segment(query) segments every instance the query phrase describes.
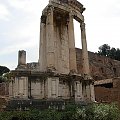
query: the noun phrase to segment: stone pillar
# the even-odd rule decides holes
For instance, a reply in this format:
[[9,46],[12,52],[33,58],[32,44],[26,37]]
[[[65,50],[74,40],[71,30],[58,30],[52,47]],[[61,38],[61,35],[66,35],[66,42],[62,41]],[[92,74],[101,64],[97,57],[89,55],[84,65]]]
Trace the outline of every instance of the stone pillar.
[[23,90],[24,94],[24,98],[28,98],[28,77],[24,77],[23,80],[24,80],[23,84],[24,82],[24,92]]
[[23,97],[24,93],[24,79],[21,77],[19,77],[18,81],[19,85],[18,86],[19,90],[18,88],[18,93],[20,97]]
[[82,82],[80,82],[79,89],[80,101],[83,101],[83,97],[82,88]]
[[94,84],[90,84],[91,96],[91,101],[95,102],[95,95],[94,88]]
[[[83,68],[83,72],[84,80],[92,80],[91,76],[90,75],[89,61],[88,56],[87,44],[86,37],[85,24],[82,20],[81,22],[81,34],[82,48],[82,56]],[[95,99],[94,95],[95,97],[94,92],[94,85],[90,84],[92,83],[87,83],[84,87],[83,85],[83,89],[84,99],[90,101],[88,100],[95,101]]]
[[74,30],[73,17],[70,13],[69,18],[68,30],[69,40],[69,65],[70,67],[69,68],[71,72],[77,72],[76,58],[75,44]]
[[9,84],[9,97],[13,97],[13,82],[12,80]]
[[26,66],[26,51],[22,50],[18,52],[18,66]]
[[83,99],[85,102],[87,98],[86,87],[86,86],[83,82],[82,87]]
[[46,16],[42,15],[41,17],[40,30],[40,42],[39,55],[39,59],[40,71],[45,71],[46,69]]
[[51,99],[52,94],[51,96],[52,92],[51,94],[52,81],[51,78],[47,78],[47,87],[46,85],[47,89],[46,93],[47,91],[46,95],[47,93],[47,98],[50,99]]
[[75,101],[83,101],[83,97],[82,88],[82,83],[79,81],[77,81],[76,84],[76,88],[75,97]]
[[90,84],[87,84],[86,87],[86,91],[87,99],[86,97],[87,101],[89,101],[91,100],[91,95]]
[[14,90],[14,97],[27,98],[28,98],[28,78],[26,77],[15,77]]
[[82,58],[83,62],[82,60],[83,64],[83,74],[86,75],[90,75],[89,63],[88,56],[87,45],[86,36],[85,27],[85,23],[83,22],[81,22],[81,27],[80,25],[81,29],[81,36],[82,50]]
[[46,48],[47,52],[46,50],[47,54],[47,68],[53,70],[55,69],[55,58],[54,43],[54,27],[53,23],[54,25],[53,20],[53,8],[51,7],[49,7],[47,12],[46,27]]
[[16,94],[15,94],[18,98],[19,94],[19,77],[16,77],[15,80],[15,84],[16,88],[15,86],[16,90],[15,88]]
[[49,99],[53,99],[58,98],[59,94],[59,90],[58,92],[59,88],[59,78],[57,77],[53,77],[55,78],[48,78],[47,81],[47,98]]

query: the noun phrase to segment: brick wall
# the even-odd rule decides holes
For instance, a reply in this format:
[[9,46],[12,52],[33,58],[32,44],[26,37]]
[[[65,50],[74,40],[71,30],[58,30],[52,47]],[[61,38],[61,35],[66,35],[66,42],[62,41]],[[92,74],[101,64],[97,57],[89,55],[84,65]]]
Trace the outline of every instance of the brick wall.
[[[95,80],[100,80],[105,79],[112,78],[120,76],[120,61],[114,60],[107,57],[98,55],[97,53],[90,52],[88,53],[89,57],[90,67],[91,75],[94,79]],[[82,50],[77,48],[76,47],[76,52],[77,64],[77,68],[79,73],[82,73]]]

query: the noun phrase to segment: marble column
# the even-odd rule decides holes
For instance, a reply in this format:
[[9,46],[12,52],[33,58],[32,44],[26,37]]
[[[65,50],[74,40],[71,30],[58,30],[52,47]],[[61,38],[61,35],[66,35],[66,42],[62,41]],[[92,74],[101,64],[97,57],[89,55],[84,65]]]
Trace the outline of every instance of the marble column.
[[41,17],[40,30],[40,42],[39,55],[39,59],[40,71],[45,71],[47,66],[46,65],[46,16],[42,15]]
[[73,17],[70,13],[69,18],[68,28],[69,42],[69,68],[71,72],[77,72],[76,58],[75,44],[75,41],[74,30]]
[[49,7],[47,12],[46,27],[46,48],[47,52],[46,50],[47,56],[47,68],[53,70],[55,69],[55,57],[54,42],[54,27],[53,14],[54,8],[53,7]]
[[82,58],[83,62],[82,60],[83,64],[83,74],[86,75],[90,75],[89,63],[88,56],[87,44],[86,37],[85,24],[84,22],[81,22],[81,27],[80,25],[81,29],[81,36],[82,50]]

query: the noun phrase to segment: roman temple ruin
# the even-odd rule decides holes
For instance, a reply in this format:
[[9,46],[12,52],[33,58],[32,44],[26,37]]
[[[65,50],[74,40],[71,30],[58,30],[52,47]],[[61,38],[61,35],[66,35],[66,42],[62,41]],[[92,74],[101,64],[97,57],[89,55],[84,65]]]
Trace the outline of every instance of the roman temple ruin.
[[[81,3],[76,0],[49,0],[49,3],[42,12],[40,27],[40,40],[39,59],[37,63],[26,63],[26,52],[23,50],[19,51],[18,58],[18,65],[16,69],[11,72],[11,81],[9,85],[9,97],[13,100],[34,100],[51,101],[49,102],[56,101],[61,101],[88,102],[95,102],[94,87],[94,81],[92,77],[91,77],[89,65],[87,46],[85,26],[84,18],[83,13],[85,9]],[[80,39],[82,46],[82,71],[80,74],[77,69],[76,54],[75,43],[74,30],[74,26],[73,21],[74,19],[79,22],[80,26],[81,34]]]

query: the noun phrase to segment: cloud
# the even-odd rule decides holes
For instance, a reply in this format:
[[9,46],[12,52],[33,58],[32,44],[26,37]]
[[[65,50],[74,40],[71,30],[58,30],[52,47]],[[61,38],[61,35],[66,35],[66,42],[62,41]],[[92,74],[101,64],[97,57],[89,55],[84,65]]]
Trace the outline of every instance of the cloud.
[[[21,49],[27,49],[29,61],[36,61],[39,57],[35,54],[38,54],[39,39],[40,27],[40,17],[42,13],[42,11],[45,7],[47,4],[49,0],[0,0],[4,4],[0,4],[0,20],[11,20],[6,24],[2,24],[4,23],[0,21],[1,25],[0,31],[1,41],[0,39],[1,44],[0,51],[0,58],[4,63],[6,55],[9,58],[7,59],[5,64],[8,64],[10,65],[8,66],[16,66],[16,61],[15,59],[10,61],[15,55],[16,56],[17,51]],[[105,43],[109,44],[114,47],[119,47],[119,40],[120,22],[119,24],[120,18],[120,0],[88,0],[79,0],[84,6],[87,10],[83,13],[85,17],[86,28],[86,32],[88,44],[88,50],[95,51],[97,51],[98,47],[103,44]],[[80,27],[79,23],[75,26],[76,40],[76,46],[81,47]],[[7,63],[7,60],[10,62]],[[12,13],[12,17],[10,17],[11,15]],[[3,46],[3,42],[4,40],[4,44]]]
[[[36,3],[38,2],[40,0],[35,0],[35,3],[34,2],[34,0],[8,0],[10,6],[13,7],[11,11],[13,16],[11,21],[10,21],[8,25],[6,25],[6,28],[4,27],[5,30],[0,33],[3,37],[3,39],[7,39],[5,40],[7,44],[5,46],[1,46],[0,49],[0,56],[6,55],[10,55],[12,53],[21,49],[25,49],[29,48],[34,49],[33,51],[33,53],[35,49],[38,49],[38,47],[36,47],[39,43],[40,25],[40,15],[36,14],[35,13],[34,15],[35,11],[41,13],[41,11],[37,11],[38,7],[35,7],[36,4],[39,5],[41,5]],[[32,7],[31,5],[31,9],[30,11],[30,6],[33,2],[34,4]],[[15,11],[17,10],[15,9],[19,9],[21,11],[17,11],[17,15]],[[22,13],[24,13],[24,16],[26,17],[23,17]],[[27,14],[31,12],[31,14]],[[34,8],[34,11],[32,11],[33,10]],[[2,40],[1,43],[2,45]],[[30,1],[30,3],[28,2]]]
[[0,56],[4,55],[8,55],[19,50],[21,50],[31,48],[35,46],[37,44],[32,42],[34,41],[30,40],[28,41],[24,41],[22,44],[20,41],[16,41],[16,43],[14,43],[11,45],[5,47],[0,50]]
[[10,13],[7,7],[8,6],[3,5],[5,4],[0,4],[0,20],[3,20],[8,21],[10,16]]
[[37,15],[41,14],[41,10],[46,6],[46,0],[45,2],[41,2],[41,0],[8,0],[9,5],[17,10],[20,10],[25,12],[28,13]]
[[40,27],[39,23],[39,19],[35,21],[30,21],[28,18],[28,22],[23,23],[22,19],[20,24],[19,22],[17,26],[16,24],[16,27],[14,23],[14,29],[13,27],[10,32],[9,30],[6,34],[10,39],[15,41],[18,40],[26,40],[24,39],[28,40],[32,38],[38,38],[39,36],[39,25]]

